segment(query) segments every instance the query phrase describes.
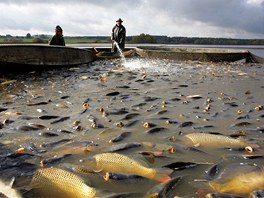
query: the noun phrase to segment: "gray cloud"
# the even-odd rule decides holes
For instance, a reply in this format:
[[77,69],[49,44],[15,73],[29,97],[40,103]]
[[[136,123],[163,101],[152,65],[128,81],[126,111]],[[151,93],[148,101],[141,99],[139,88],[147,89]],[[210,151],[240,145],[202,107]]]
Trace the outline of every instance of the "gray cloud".
[[156,35],[183,36],[225,37],[246,38],[264,38],[264,2],[258,5],[249,4],[247,0],[176,0],[118,0],[114,1],[104,0],[55,0],[44,0],[6,0],[0,3],[0,7],[1,11],[0,16],[0,34],[24,34],[29,31],[33,33],[52,33],[55,25],[60,24],[68,35],[109,35],[112,27],[115,23],[115,20],[120,17],[124,20],[128,35],[136,35],[142,33],[146,33]]
[[176,21],[178,17],[182,17],[190,20],[199,21],[209,25],[218,27],[227,28],[238,29],[258,34],[264,34],[264,1],[259,7],[251,6],[243,0],[220,0],[222,1],[202,0],[197,1],[189,0],[185,0],[180,3],[176,1],[171,2],[168,4],[166,4],[161,0],[155,2],[155,7],[173,17]]

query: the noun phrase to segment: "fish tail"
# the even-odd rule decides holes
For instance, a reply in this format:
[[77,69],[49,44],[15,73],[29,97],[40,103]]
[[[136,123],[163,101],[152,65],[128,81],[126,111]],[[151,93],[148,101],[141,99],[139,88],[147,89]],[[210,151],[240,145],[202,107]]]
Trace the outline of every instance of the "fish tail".
[[208,186],[215,191],[220,191],[221,188],[219,187],[221,187],[220,184],[219,184],[215,182],[210,182],[209,181]]
[[171,177],[169,175],[174,171],[170,169],[158,168],[159,169],[155,169],[155,174],[153,178],[155,180],[161,182],[166,182],[171,180]]
[[247,146],[249,146],[253,148],[254,149],[259,150],[260,149],[260,145],[256,143],[252,143]]

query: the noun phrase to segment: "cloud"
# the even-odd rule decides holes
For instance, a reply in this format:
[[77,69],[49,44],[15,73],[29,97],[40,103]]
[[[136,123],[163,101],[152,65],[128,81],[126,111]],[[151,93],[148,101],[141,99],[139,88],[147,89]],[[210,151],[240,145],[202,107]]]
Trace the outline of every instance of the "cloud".
[[252,5],[259,6],[264,2],[264,0],[247,0],[247,3]]
[[[175,23],[179,20],[183,19],[192,21],[202,23],[210,28],[215,27],[221,29],[231,29],[235,32],[246,32],[258,35],[264,35],[264,28],[263,24],[264,18],[264,7],[262,3],[257,7],[248,5],[246,1],[240,0],[220,0],[222,1],[202,0],[197,1],[189,0],[181,1],[181,3],[174,1],[169,4],[165,4],[161,1],[155,1],[155,7],[164,12],[169,16],[174,19]],[[199,28],[197,31],[200,32]]]
[[137,35],[141,33],[156,35],[183,36],[248,38],[264,38],[264,4],[263,0],[183,0],[172,1],[156,0],[118,0],[114,1],[104,0],[74,0],[76,1],[68,0],[44,0],[6,0],[0,3],[0,19],[1,23],[0,34],[24,35],[28,32],[35,34],[53,34],[54,28],[58,23],[63,27],[65,35],[110,35],[111,31],[116,19],[120,17],[124,20],[124,24],[127,30],[127,35]]

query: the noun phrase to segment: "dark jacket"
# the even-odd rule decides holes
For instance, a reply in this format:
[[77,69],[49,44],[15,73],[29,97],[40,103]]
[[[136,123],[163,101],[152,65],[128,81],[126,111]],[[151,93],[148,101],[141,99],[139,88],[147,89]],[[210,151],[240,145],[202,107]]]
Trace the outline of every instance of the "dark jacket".
[[49,45],[54,45],[65,46],[65,42],[63,36],[54,35],[50,41],[49,40]]
[[126,30],[124,26],[122,25],[119,26],[115,25],[112,30],[111,40],[112,40],[116,41],[121,49],[124,49],[125,47],[125,46]]

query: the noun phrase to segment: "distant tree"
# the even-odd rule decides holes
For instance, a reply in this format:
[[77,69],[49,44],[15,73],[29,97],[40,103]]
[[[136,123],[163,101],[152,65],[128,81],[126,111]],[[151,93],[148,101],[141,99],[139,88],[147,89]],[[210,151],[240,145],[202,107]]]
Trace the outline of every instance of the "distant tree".
[[51,36],[48,35],[42,34],[39,35],[33,35],[34,39],[35,38],[47,39]]
[[35,43],[48,43],[48,40],[46,39],[38,38],[34,38],[32,42]]
[[33,38],[32,37],[30,33],[27,33],[26,36],[26,38],[31,39],[29,38]]
[[143,33],[138,36],[133,36],[132,41],[134,43],[156,43],[156,41],[155,37],[148,34],[145,34]]

